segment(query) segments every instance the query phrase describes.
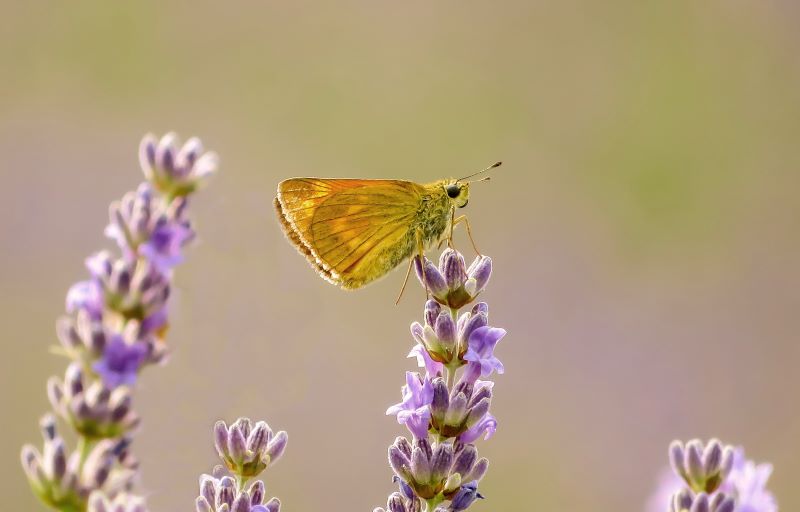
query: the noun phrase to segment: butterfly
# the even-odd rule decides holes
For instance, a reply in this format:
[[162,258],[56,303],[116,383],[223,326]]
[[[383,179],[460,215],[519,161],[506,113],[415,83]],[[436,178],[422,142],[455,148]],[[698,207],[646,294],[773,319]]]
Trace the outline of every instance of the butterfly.
[[278,219],[286,236],[323,279],[344,289],[358,289],[383,276],[413,255],[422,256],[426,248],[446,240],[451,244],[453,227],[463,221],[472,240],[471,228],[465,216],[455,217],[455,210],[466,206],[469,200],[469,178],[499,166],[499,162],[465,178],[441,180],[426,184],[403,180],[377,179],[290,178],[279,183],[274,204]]

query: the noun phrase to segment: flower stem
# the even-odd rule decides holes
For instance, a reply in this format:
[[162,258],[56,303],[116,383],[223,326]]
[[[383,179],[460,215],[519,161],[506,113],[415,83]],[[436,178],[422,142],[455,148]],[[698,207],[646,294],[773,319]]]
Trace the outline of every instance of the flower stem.
[[77,450],[79,454],[78,475],[82,474],[83,467],[86,461],[91,450],[92,444],[90,440],[84,435],[79,435],[77,442]]

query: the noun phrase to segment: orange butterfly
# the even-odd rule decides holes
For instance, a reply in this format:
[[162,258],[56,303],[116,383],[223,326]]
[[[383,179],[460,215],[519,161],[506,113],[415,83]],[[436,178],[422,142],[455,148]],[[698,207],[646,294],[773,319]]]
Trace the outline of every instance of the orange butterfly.
[[500,165],[500,161],[478,173],[456,180],[440,180],[426,185],[402,180],[291,178],[280,183],[274,203],[279,220],[288,238],[324,279],[345,289],[359,288],[383,276],[413,254],[422,255],[426,247],[444,240],[451,240],[453,225],[464,222],[471,237],[471,231],[466,216],[455,217],[455,209],[466,206],[469,198],[469,182],[463,180]]

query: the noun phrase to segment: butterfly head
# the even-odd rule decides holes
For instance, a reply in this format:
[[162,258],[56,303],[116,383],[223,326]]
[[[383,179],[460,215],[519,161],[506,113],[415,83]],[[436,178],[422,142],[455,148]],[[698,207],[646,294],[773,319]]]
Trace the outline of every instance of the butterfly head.
[[444,187],[446,193],[451,202],[455,207],[462,208],[467,205],[469,198],[469,183],[463,183],[456,181],[445,184]]

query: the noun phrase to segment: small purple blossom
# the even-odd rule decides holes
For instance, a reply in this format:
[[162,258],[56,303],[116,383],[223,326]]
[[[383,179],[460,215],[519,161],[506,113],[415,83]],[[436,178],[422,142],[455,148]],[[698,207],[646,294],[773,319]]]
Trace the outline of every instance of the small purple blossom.
[[485,416],[469,429],[459,436],[459,441],[465,443],[471,443],[473,442],[483,435],[483,439],[486,440],[490,439],[495,433],[497,429],[497,419],[490,413],[486,413]]
[[406,372],[406,384],[403,388],[403,401],[387,409],[386,415],[396,415],[398,423],[406,425],[416,439],[427,437],[431,412],[429,406],[433,399],[433,386],[429,378],[420,378],[419,374],[414,372]]
[[114,336],[106,346],[101,359],[93,364],[92,368],[102,379],[106,386],[112,389],[122,385],[131,386],[135,384],[139,370],[148,353],[147,345],[140,343],[127,344],[121,336]]
[[91,318],[96,320],[101,318],[104,304],[104,297],[102,292],[102,288],[95,280],[88,280],[76,283],[69,289],[66,299],[66,309],[68,313],[75,313],[79,310],[84,310],[89,314]]
[[441,363],[433,360],[423,345],[418,343],[411,350],[408,355],[409,358],[416,357],[419,368],[425,367],[427,375],[430,380],[442,374],[445,366]]
[[149,240],[141,245],[140,250],[141,254],[152,262],[163,272],[167,271],[183,261],[182,248],[195,237],[195,233],[188,225],[164,219],[156,225]]
[[468,342],[468,349],[464,359],[470,363],[467,370],[469,378],[488,377],[495,371],[499,374],[504,373],[504,367],[500,360],[494,356],[494,350],[497,343],[505,336],[506,332],[504,329],[485,326],[476,329],[470,334]]

